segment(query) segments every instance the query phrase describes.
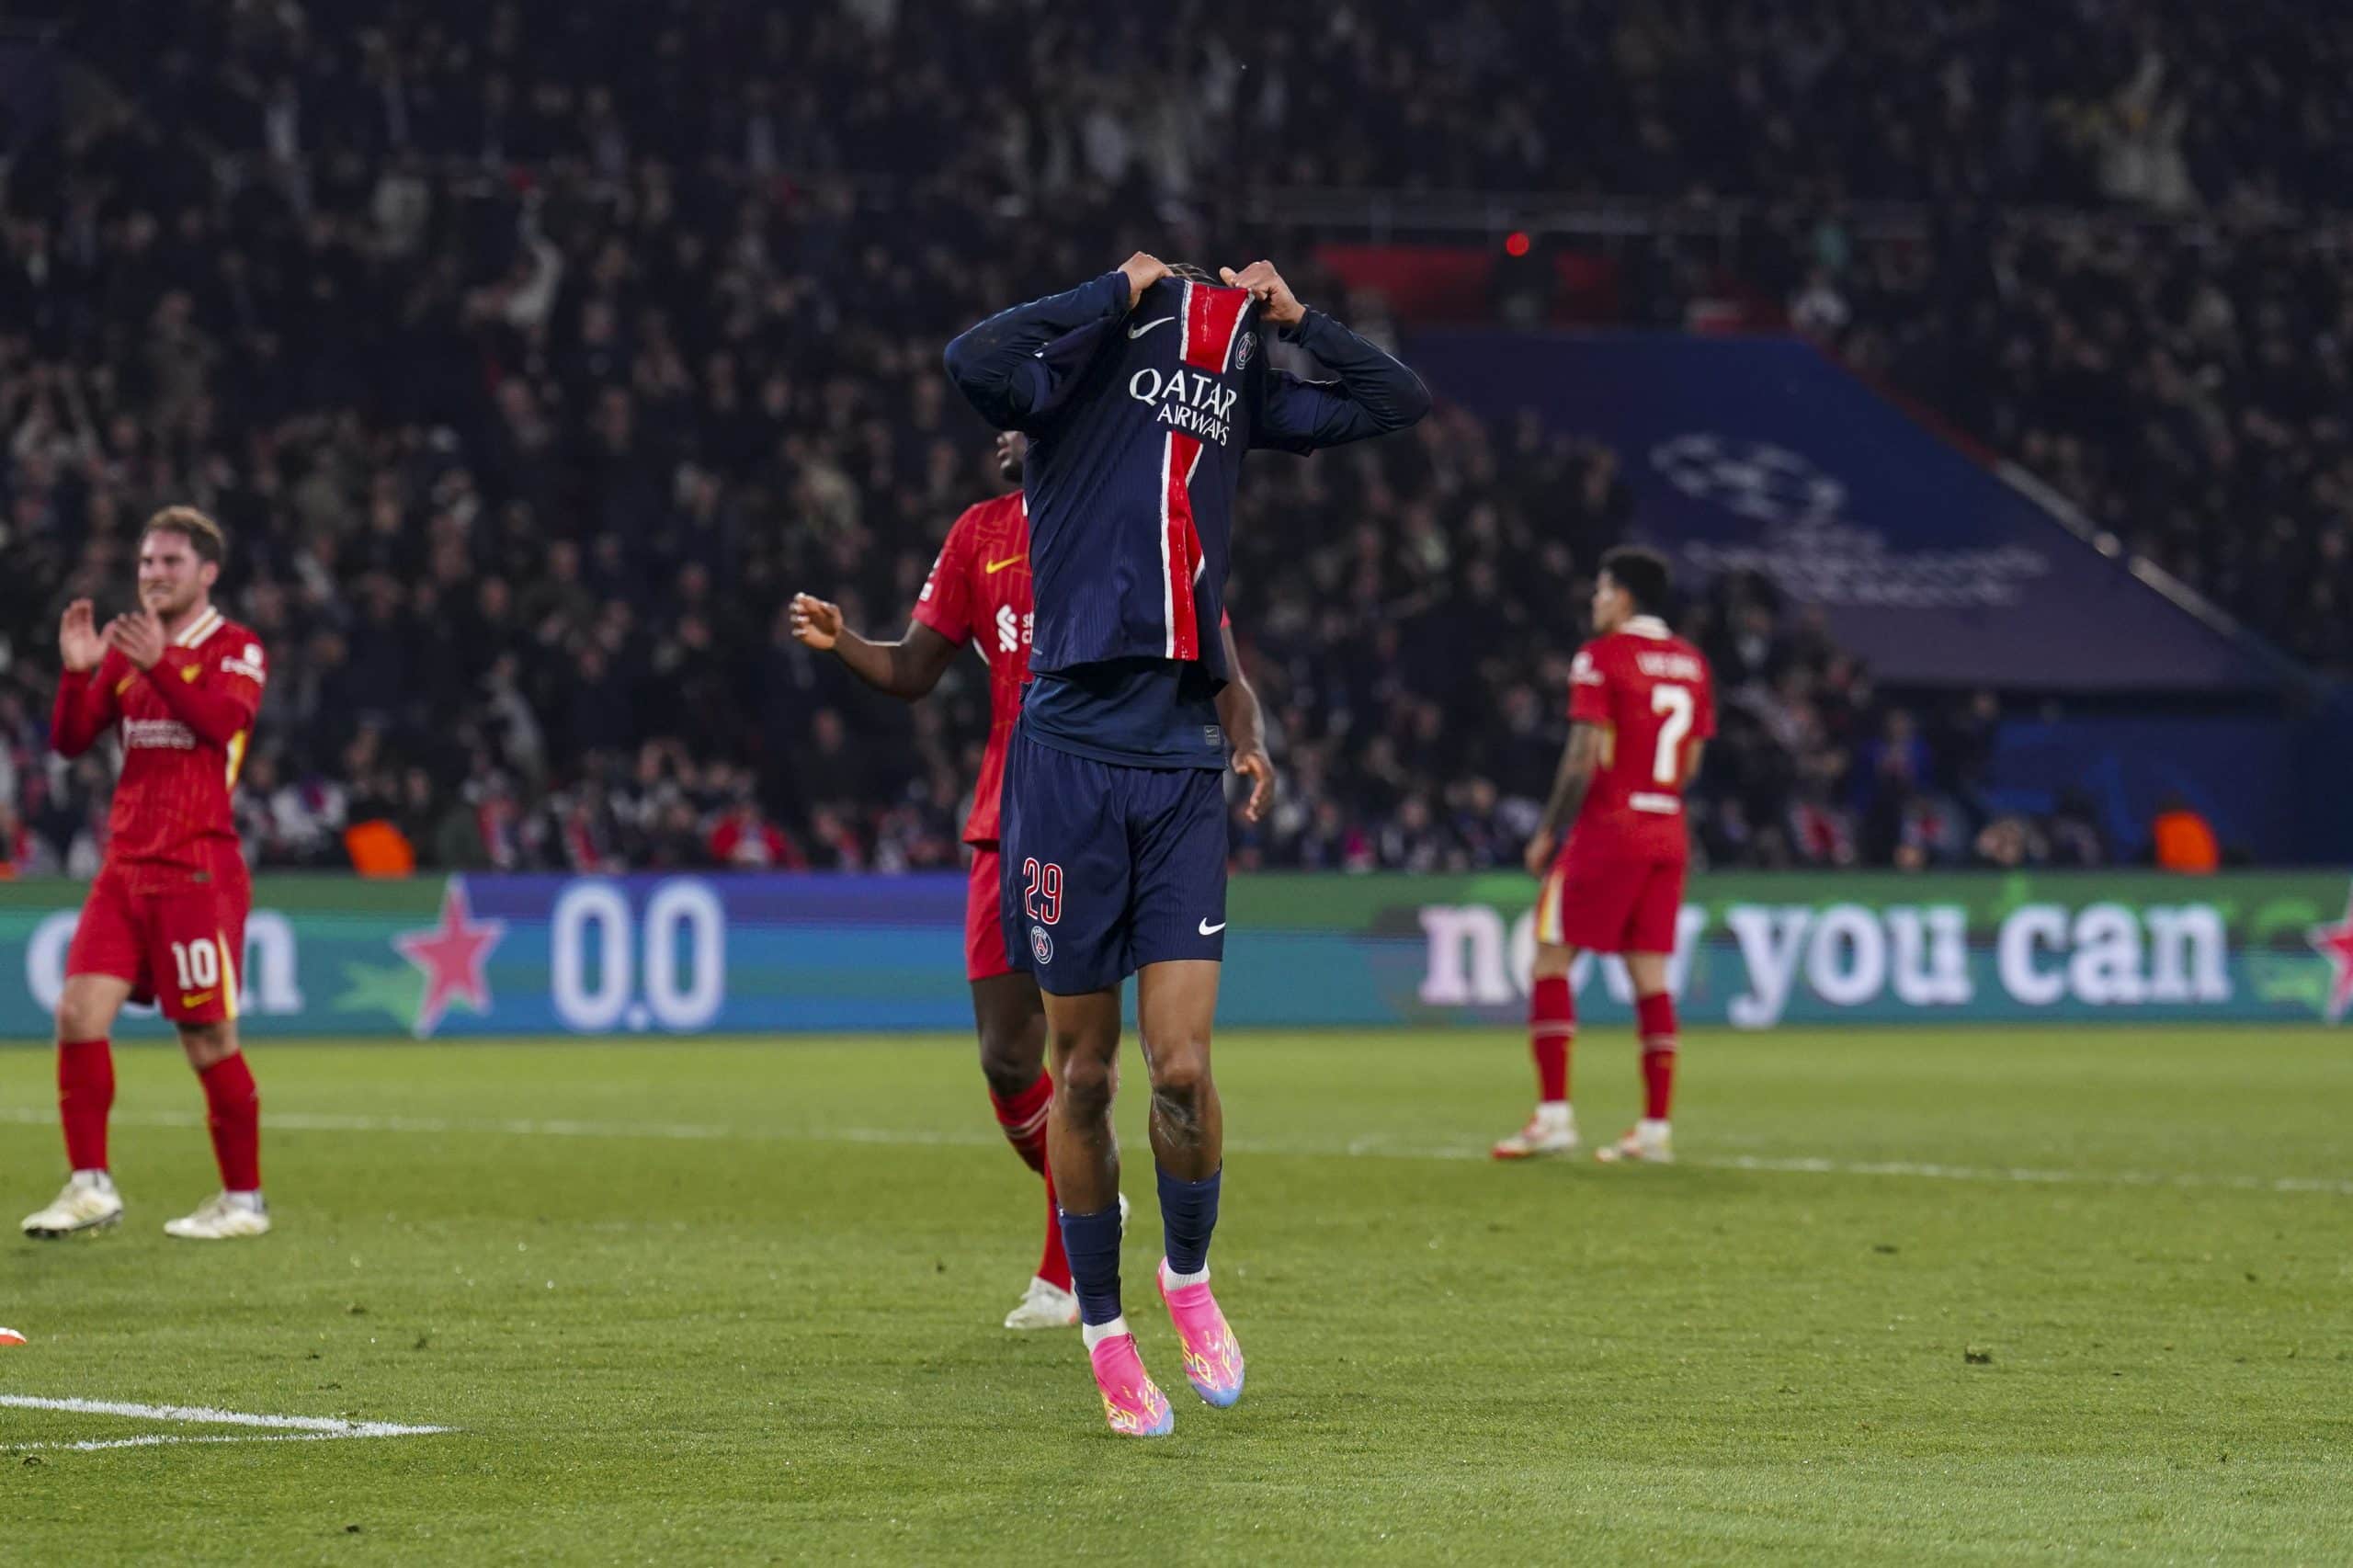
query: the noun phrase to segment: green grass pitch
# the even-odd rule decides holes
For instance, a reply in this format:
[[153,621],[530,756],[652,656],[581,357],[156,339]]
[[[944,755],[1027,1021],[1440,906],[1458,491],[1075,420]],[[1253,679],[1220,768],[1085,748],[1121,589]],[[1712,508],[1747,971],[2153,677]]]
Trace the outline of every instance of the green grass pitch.
[[[1012,1335],[996,1326],[1035,1261],[1039,1192],[989,1122],[969,1040],[256,1046],[277,1234],[208,1247],[160,1233],[213,1184],[196,1085],[168,1048],[125,1049],[114,1153],[131,1218],[115,1234],[43,1244],[13,1234],[60,1176],[46,1052],[2,1055],[0,1318],[31,1343],[0,1352],[0,1392],[438,1426],[446,1434],[322,1441],[83,1412],[0,1406],[0,1562],[38,1564],[250,1561],[276,1563],[844,1562],[2326,1562],[2353,1555],[2353,1037],[2336,1032],[2122,1028],[1693,1035],[1673,1169],[1494,1165],[1478,1155],[1525,1110],[1525,1050],[1508,1033],[1231,1034],[1217,1048],[1232,1144],[1214,1267],[1251,1367],[1244,1403],[1212,1413],[1186,1390],[1148,1276],[1159,1238],[1134,1057],[1124,1107],[1130,1314],[1178,1414],[1172,1439],[1122,1442],[1105,1433],[1074,1335]],[[1587,1137],[1616,1133],[1634,1109],[1632,1042],[1605,1028],[1579,1043],[1577,1096]],[[81,1451],[65,1444],[141,1436],[244,1437]]]

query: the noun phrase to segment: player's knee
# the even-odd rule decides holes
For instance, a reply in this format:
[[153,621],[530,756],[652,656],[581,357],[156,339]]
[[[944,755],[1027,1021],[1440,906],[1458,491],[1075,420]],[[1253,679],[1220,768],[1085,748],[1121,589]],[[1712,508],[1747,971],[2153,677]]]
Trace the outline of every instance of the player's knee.
[[1210,1090],[1211,1083],[1208,1050],[1204,1044],[1155,1048],[1151,1057],[1152,1092],[1155,1102],[1185,1108],[1197,1104]]
[[227,1023],[182,1025],[179,1032],[184,1051],[191,1065],[200,1071],[214,1065],[236,1051],[237,1045],[233,1030]]
[[1540,979],[1566,978],[1570,973],[1577,950],[1571,947],[1545,944],[1538,947],[1532,969],[1534,977]]
[[980,1034],[980,1065],[991,1091],[1010,1097],[1032,1087],[1044,1067],[1044,1037],[1042,1028],[1027,1024],[1017,1026],[993,1024],[983,1027]]
[[1155,1074],[1151,1095],[1154,1117],[1161,1131],[1181,1145],[1199,1139],[1212,1093],[1205,1061],[1197,1067],[1186,1066],[1166,1073]]
[[1084,1120],[1108,1115],[1114,1086],[1114,1072],[1110,1062],[1090,1054],[1069,1057],[1055,1083],[1055,1096],[1064,1103],[1067,1114]]
[[1019,1056],[1003,1042],[983,1038],[980,1062],[984,1080],[993,1093],[1008,1098],[1018,1095],[1034,1084],[1041,1068],[1035,1060],[1029,1061],[1026,1071]]
[[58,1003],[55,1017],[58,1039],[62,1041],[81,1041],[105,1038],[109,1032],[113,1020],[113,1008],[82,994],[70,985]]

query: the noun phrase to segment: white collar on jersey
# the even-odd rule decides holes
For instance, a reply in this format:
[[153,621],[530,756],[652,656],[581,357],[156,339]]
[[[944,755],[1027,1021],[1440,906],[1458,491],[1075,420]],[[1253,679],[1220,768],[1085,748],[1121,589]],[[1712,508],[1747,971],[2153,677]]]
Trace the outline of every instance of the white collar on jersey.
[[225,619],[217,609],[208,607],[206,610],[174,639],[175,645],[186,648],[192,648],[199,645],[223,624]]
[[1661,618],[1648,615],[1636,615],[1621,624],[1620,631],[1623,633],[1663,641],[1673,635]]

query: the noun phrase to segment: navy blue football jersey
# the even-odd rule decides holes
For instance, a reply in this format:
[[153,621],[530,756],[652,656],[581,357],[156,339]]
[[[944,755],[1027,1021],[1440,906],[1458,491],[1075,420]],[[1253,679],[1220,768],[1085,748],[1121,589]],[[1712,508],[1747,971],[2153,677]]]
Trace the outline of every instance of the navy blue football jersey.
[[[1221,636],[1233,500],[1245,453],[1258,447],[1302,454],[1408,427],[1427,413],[1429,395],[1411,369],[1314,310],[1289,334],[1340,378],[1314,382],[1268,368],[1260,350],[1258,308],[1245,290],[1169,277],[1151,286],[1131,312],[1127,277],[1115,269],[1076,289],[999,312],[954,340],[946,354],[949,375],[990,424],[1030,436],[1025,471],[1036,616],[1029,666],[1035,680],[1086,666],[1157,660],[1201,666],[1192,678],[1169,670],[1167,684],[1213,691],[1229,676]],[[1131,749],[1115,735],[1105,749],[1113,754]]]

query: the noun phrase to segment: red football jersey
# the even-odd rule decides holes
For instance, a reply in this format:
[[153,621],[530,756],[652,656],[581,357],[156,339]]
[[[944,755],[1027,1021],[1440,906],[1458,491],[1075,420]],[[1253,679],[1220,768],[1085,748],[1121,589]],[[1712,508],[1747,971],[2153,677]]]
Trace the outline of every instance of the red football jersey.
[[914,610],[914,619],[956,643],[975,643],[989,670],[991,680],[991,726],[972,810],[962,835],[967,843],[984,845],[996,843],[1006,751],[1020,711],[1033,632],[1034,616],[1026,507],[1023,495],[1017,492],[970,507],[953,524]]
[[94,672],[63,675],[53,716],[51,743],[62,755],[76,756],[119,723],[124,758],[111,803],[107,860],[142,881],[169,883],[209,869],[220,849],[238,847],[230,799],[267,679],[264,652],[256,635],[209,608],[175,638],[152,670],[142,672],[110,647]]
[[1711,678],[1705,656],[1653,616],[1630,619],[1618,631],[1588,642],[1575,654],[1571,676],[1570,719],[1608,728],[1601,759],[1571,835],[1576,852],[1652,858],[1688,856],[1688,841],[1682,794],[1690,744],[1715,733]]

